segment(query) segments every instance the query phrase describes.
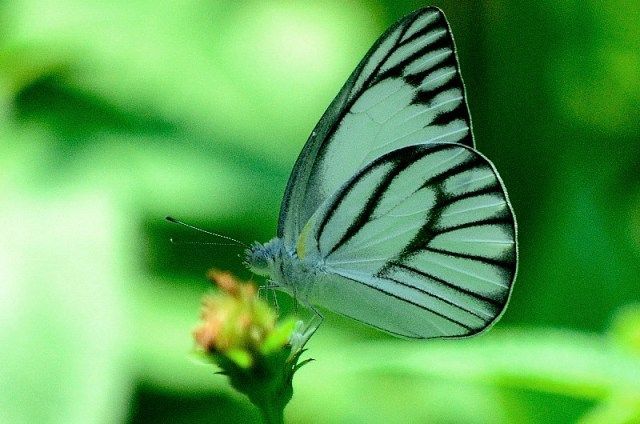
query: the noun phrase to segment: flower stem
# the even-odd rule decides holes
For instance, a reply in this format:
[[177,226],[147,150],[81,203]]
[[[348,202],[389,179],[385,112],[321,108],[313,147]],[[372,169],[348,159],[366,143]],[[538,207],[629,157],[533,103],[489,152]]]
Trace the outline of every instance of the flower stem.
[[265,356],[257,357],[255,362],[251,368],[243,369],[223,360],[220,364],[229,378],[232,386],[241,393],[245,394],[260,411],[266,424],[279,424],[283,423],[284,408],[290,400],[293,394],[292,379],[297,363],[297,354],[293,362],[289,360],[290,351],[287,346],[281,350]]
[[265,424],[284,424],[284,409],[276,406],[272,404],[273,405],[263,405],[259,407]]

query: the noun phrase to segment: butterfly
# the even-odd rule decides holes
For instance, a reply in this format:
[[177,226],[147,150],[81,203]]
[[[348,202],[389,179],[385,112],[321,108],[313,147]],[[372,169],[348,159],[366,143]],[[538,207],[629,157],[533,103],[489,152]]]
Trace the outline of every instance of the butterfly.
[[264,244],[256,243],[246,251],[246,263],[252,272],[269,278],[271,285],[292,295],[296,300],[316,311],[317,305],[402,338],[470,337],[493,325],[502,314],[509,299],[517,267],[516,221],[504,185],[493,164],[475,149],[470,117],[451,31],[442,10],[428,6],[404,17],[388,29],[376,42],[356,68],[311,133],[298,158],[287,185],[279,217],[277,237]]

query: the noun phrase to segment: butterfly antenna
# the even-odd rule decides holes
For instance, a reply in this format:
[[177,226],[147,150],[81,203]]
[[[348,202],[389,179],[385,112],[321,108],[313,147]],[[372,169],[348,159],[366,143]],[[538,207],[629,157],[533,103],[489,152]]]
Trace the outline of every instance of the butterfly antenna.
[[177,240],[173,238],[168,239],[172,244],[177,245],[183,245],[187,244],[192,245],[204,245],[225,246],[237,246],[236,244],[232,243],[221,243],[211,242],[189,241],[185,241]]
[[[228,240],[246,248],[250,248],[247,244],[240,241],[224,235],[202,229],[186,223],[170,216],[165,217],[165,219],[170,222],[184,226],[194,230],[224,239]],[[199,243],[195,242],[194,244],[214,244],[212,243]]]
[[278,301],[277,294],[275,290],[275,289],[272,288],[268,290],[270,291],[273,298],[274,306],[275,311],[276,309],[276,313],[279,317],[280,313],[280,307]]

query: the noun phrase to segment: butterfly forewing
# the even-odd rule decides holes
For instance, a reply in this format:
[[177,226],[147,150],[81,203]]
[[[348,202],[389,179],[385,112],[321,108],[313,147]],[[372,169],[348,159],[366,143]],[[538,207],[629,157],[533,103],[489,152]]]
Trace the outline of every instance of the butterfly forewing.
[[302,228],[323,203],[352,176],[369,163],[385,154],[407,146],[435,143],[459,143],[473,147],[470,118],[466,104],[464,87],[459,72],[453,39],[444,15],[438,8],[430,7],[418,11],[402,19],[382,35],[358,66],[320,120],[306,144],[295,166],[288,184],[280,214],[278,234],[292,250]]
[[420,338],[465,336],[476,333],[489,326],[500,314],[507,302],[516,270],[516,233],[514,217],[501,181],[490,162],[471,148],[458,144],[429,144],[398,149],[374,161],[353,177],[326,201],[309,222],[302,256],[309,255],[319,258],[327,277],[319,283],[311,301],[386,331],[407,337]]

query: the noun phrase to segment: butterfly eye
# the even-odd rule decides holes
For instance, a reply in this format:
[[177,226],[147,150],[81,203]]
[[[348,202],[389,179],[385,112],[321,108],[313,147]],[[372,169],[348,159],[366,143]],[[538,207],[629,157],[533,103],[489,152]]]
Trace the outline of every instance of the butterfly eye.
[[267,251],[263,245],[257,243],[252,246],[246,251],[245,262],[251,271],[259,275],[268,275],[269,265],[269,256]]

